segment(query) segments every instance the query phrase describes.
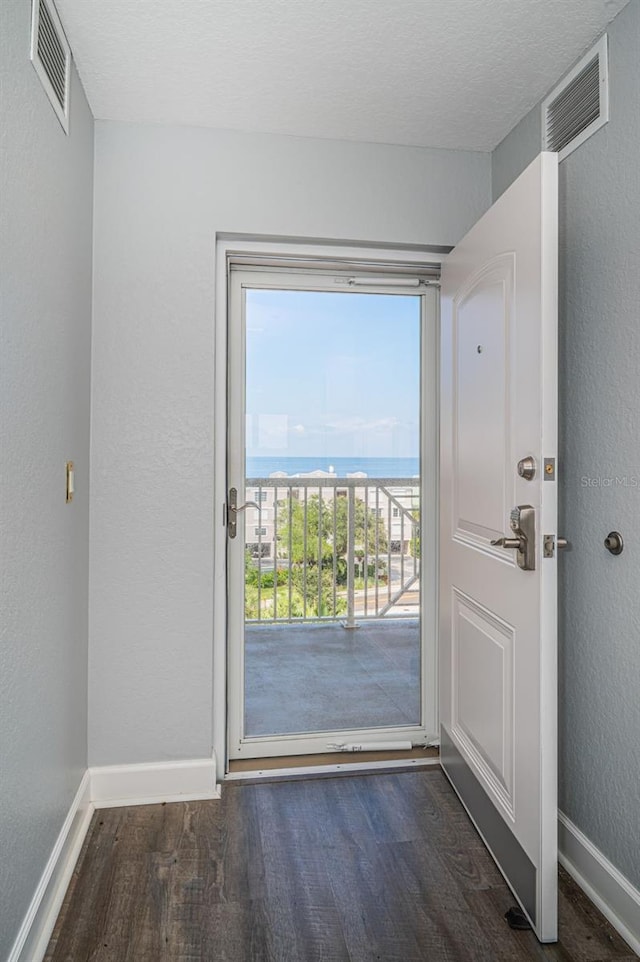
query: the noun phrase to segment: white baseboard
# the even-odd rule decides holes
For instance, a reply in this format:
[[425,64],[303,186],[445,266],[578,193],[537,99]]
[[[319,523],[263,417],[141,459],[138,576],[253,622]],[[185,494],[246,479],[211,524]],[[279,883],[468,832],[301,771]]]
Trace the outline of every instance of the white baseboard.
[[85,773],[12,948],[7,962],[41,962],[48,944],[95,808],[220,798],[220,789],[216,782],[215,758],[184,761],[90,768]]
[[169,802],[212,799],[220,797],[220,790],[217,784],[215,757],[182,761],[95,767],[89,769],[91,784],[91,799],[96,808],[101,808]]
[[93,814],[94,809],[90,796],[90,780],[88,770],[84,775],[40,880],[7,962],[39,962],[44,955]]
[[558,815],[559,845],[559,861],[591,900],[636,953],[640,955],[640,893],[574,824],[560,811]]

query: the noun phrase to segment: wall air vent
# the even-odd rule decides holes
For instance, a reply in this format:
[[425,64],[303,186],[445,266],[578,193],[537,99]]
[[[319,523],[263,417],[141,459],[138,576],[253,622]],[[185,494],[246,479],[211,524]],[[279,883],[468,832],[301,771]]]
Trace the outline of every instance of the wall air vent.
[[69,133],[69,99],[71,52],[56,10],[51,0],[33,0],[32,14],[31,59],[55,112],[65,132]]
[[588,52],[551,93],[542,104],[543,150],[558,151],[560,161],[609,120],[608,89],[607,41],[606,34],[592,50]]

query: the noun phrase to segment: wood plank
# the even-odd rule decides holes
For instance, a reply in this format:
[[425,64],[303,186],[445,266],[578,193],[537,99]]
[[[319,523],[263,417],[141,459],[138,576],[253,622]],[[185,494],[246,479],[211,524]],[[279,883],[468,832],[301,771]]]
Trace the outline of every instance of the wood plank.
[[46,955],[46,962],[344,962],[415,962],[426,959],[442,962],[630,962],[634,954],[564,872],[560,877],[560,942],[541,947],[531,932],[513,932],[503,918],[514,900],[454,793],[438,769],[393,774],[246,785],[226,784],[221,800],[103,810],[95,814]]

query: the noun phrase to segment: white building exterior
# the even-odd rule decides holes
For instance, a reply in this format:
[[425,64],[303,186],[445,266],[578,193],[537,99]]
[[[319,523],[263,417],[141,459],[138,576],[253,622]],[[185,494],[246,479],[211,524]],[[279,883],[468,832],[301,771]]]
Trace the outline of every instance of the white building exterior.
[[[262,486],[259,479],[249,479],[246,486],[246,500],[260,506],[247,509],[245,533],[246,547],[254,557],[271,558],[275,557],[277,514],[277,503],[287,499],[290,489],[293,497],[298,497],[302,489],[295,486],[295,479],[335,479],[335,485],[308,489],[312,495],[321,491],[323,503],[329,505],[335,497],[347,496],[347,487],[341,487],[340,479],[335,472],[316,471],[291,475],[278,472],[269,475],[269,483],[282,477],[282,486]],[[381,520],[391,553],[409,554],[411,540],[414,534],[412,518],[419,518],[420,478],[410,479],[416,483],[379,485],[376,479],[359,472],[346,475],[349,480],[362,478],[363,486],[355,488],[355,499],[367,503],[368,509],[376,514]]]

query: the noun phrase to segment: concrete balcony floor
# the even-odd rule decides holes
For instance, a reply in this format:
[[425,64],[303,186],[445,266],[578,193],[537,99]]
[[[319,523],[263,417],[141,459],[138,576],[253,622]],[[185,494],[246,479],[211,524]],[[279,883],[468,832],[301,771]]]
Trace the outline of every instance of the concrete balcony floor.
[[420,643],[418,619],[385,619],[360,622],[360,628],[348,631],[340,623],[322,624],[283,624],[247,625],[245,639],[245,731],[248,736],[256,736],[412,725],[420,723]]

